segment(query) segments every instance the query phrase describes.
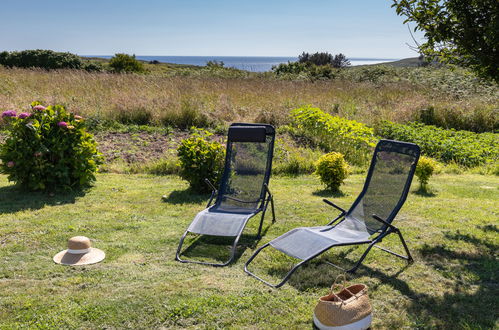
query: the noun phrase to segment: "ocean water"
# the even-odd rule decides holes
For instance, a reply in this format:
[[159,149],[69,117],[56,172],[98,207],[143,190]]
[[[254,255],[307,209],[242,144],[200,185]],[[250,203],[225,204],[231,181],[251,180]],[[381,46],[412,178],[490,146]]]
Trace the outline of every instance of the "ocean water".
[[[290,61],[297,61],[298,57],[263,57],[249,56],[245,57],[233,56],[141,56],[137,55],[136,58],[140,60],[149,61],[156,60],[160,62],[193,65],[204,66],[209,61],[220,61],[224,62],[225,67],[230,67],[255,72],[261,72],[270,71],[273,66]],[[349,58],[352,66],[359,65],[373,64],[394,61],[399,59],[371,58]],[[113,56],[105,55],[83,55],[87,57],[111,58]]]

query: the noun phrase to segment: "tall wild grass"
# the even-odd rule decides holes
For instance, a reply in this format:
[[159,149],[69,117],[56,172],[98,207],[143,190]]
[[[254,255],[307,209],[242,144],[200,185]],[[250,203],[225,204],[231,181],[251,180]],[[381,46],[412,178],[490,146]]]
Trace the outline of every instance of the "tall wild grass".
[[[289,110],[308,104],[320,108],[329,113],[371,125],[383,119],[401,123],[421,119],[425,110],[432,108],[432,119],[451,127],[454,121],[459,124],[459,129],[466,129],[467,124],[476,130],[497,130],[497,100],[478,95],[458,98],[442,89],[434,89],[407,80],[391,81],[373,81],[358,79],[337,79],[321,81],[293,80],[278,79],[270,74],[223,77],[214,74],[198,76],[193,74],[177,75],[155,73],[146,75],[128,74],[93,73],[75,70],[48,71],[35,69],[9,69],[0,67],[0,109],[23,109],[34,100],[49,104],[63,104],[73,111],[90,118],[96,123],[115,121],[127,124],[160,125],[184,128],[191,126],[213,126],[233,121],[266,122],[278,125],[289,123]],[[463,115],[470,120],[463,121]]]

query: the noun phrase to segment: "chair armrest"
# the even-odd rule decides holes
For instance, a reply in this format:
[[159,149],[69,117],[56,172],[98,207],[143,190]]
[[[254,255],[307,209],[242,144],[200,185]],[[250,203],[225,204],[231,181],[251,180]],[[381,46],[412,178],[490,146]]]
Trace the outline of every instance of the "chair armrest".
[[205,180],[204,180],[207,185],[211,187],[212,191],[209,202],[208,201],[207,208],[208,208],[213,200],[218,191],[217,190],[211,182],[206,177]]
[[323,202],[337,209],[343,213],[343,214],[347,212],[342,208],[338,206],[332,202],[326,199],[323,199]]
[[372,217],[376,220],[384,224],[392,229],[392,230],[397,231],[398,231],[398,228],[389,223],[385,220],[381,218],[375,214],[373,214]]
[[210,188],[213,190],[211,191],[217,192],[217,190],[214,185],[213,185],[209,179],[205,178],[205,180],[204,180],[207,185],[211,187]]

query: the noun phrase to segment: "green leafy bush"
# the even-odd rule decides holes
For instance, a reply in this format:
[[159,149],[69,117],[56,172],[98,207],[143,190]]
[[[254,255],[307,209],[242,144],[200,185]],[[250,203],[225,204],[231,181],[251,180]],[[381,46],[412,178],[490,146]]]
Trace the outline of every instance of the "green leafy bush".
[[436,170],[438,165],[436,161],[430,158],[425,156],[421,156],[416,167],[415,174],[417,176],[418,180],[420,183],[420,189],[424,190],[425,192],[427,189],[427,185],[429,181],[430,178]]
[[407,125],[394,123],[387,121],[382,121],[376,128],[377,134],[385,138],[410,142],[418,144],[425,155],[436,158],[446,163],[456,162],[457,164],[468,167],[472,167],[491,162],[495,162],[499,160],[499,134],[495,133],[477,133],[466,131],[449,130],[419,123],[411,123]]
[[103,160],[97,150],[93,136],[86,131],[85,120],[81,117],[68,112],[60,105],[45,107],[34,101],[31,114],[25,112],[18,114],[13,110],[3,112],[2,119],[7,123],[8,136],[5,142],[0,148],[1,172],[8,175],[9,180],[30,190],[55,190],[73,188],[79,188],[90,185],[94,181],[98,166]]
[[376,141],[373,129],[361,123],[325,113],[320,109],[309,106],[305,106],[291,111],[292,122],[291,125],[294,129],[294,133],[307,138],[315,144],[327,151],[335,151],[343,153],[349,162],[360,165],[365,164],[368,160]]
[[103,67],[101,63],[93,61],[90,61],[83,64],[82,69],[88,72],[101,72],[103,71]]
[[131,55],[119,53],[110,59],[109,66],[113,72],[120,73],[140,73],[145,71],[143,64],[140,61],[136,60],[135,55]]
[[349,167],[342,154],[337,152],[331,152],[320,157],[316,164],[316,170],[315,172],[319,177],[322,183],[326,185],[327,188],[333,191],[339,191],[339,187],[347,177],[349,173]]
[[17,67],[28,68],[37,67],[47,69],[80,69],[84,66],[81,60],[77,55],[69,53],[55,52],[51,50],[27,50],[16,52],[7,52],[5,51],[0,53],[0,64],[9,67]]
[[219,143],[215,141],[211,142],[206,139],[212,134],[202,129],[197,129],[190,137],[181,141],[180,145],[177,149],[177,154],[179,161],[180,171],[180,175],[183,179],[187,180],[194,191],[201,192],[211,191],[204,180],[207,179],[217,186],[221,177],[224,163],[225,153],[224,147]]

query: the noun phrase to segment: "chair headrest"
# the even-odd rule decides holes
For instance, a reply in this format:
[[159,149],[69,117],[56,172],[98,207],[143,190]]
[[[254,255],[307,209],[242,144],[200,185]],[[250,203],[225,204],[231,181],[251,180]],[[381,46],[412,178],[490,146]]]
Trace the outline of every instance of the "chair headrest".
[[262,126],[230,126],[228,133],[228,140],[231,142],[266,142],[266,127]]

